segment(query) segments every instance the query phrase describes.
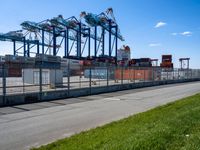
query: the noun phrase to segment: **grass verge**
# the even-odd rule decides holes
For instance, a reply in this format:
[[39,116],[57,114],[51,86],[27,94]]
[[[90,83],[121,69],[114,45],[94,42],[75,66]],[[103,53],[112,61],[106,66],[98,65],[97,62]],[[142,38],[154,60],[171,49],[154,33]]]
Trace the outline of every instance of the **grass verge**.
[[104,126],[94,129],[60,140],[48,145],[38,148],[34,148],[31,150],[199,150],[200,148],[200,94],[198,94],[193,96],[182,99],[173,103],[170,103],[164,106],[159,107],[146,112],[135,115],[119,121],[113,122]]

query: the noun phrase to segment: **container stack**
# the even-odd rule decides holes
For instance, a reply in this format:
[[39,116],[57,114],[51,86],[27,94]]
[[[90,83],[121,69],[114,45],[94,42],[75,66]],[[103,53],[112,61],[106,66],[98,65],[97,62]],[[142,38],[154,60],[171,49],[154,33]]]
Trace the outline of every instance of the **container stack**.
[[83,67],[82,61],[73,59],[62,58],[61,61],[61,68],[63,71],[63,76],[66,76],[64,77],[68,76],[68,73],[70,76],[77,75],[81,75],[82,71],[82,65]]
[[37,54],[35,60],[35,65],[37,68],[40,67],[49,69],[53,68],[51,69],[60,69],[61,65],[61,57],[57,56],[48,55],[44,54]]
[[162,64],[161,62],[160,67],[165,68],[173,68],[172,57],[172,55],[162,55]]
[[152,67],[152,63],[150,58],[142,58],[138,59],[131,59],[129,62],[129,66],[132,67]]
[[153,70],[151,69],[122,69],[124,70],[120,69],[116,69],[115,72],[115,79],[122,80],[120,79],[127,80],[136,80],[143,81],[145,80],[146,81],[154,79],[152,78],[153,76]]

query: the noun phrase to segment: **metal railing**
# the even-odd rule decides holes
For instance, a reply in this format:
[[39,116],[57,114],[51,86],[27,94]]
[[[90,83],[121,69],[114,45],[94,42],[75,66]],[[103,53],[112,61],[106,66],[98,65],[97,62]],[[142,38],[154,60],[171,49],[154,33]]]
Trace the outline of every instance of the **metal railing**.
[[22,66],[10,66],[0,65],[0,96],[4,98],[9,95],[24,94],[35,93],[39,93],[64,90],[68,92],[74,89],[90,88],[110,86],[115,85],[132,84],[144,82],[160,81],[169,80],[176,80],[189,79],[200,78],[200,69],[162,69],[158,67],[94,67],[88,67],[72,68],[74,67],[69,65],[67,68],[61,69],[46,69],[41,67],[37,68],[25,68]]

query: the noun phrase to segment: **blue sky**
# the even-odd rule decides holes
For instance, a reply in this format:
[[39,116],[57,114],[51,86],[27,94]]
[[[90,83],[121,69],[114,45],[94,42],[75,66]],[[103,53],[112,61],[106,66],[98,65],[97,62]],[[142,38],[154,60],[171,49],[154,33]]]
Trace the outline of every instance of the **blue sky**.
[[[191,57],[191,68],[200,68],[200,0],[83,0],[55,0],[6,0],[2,0],[0,3],[0,32],[6,32],[20,29],[20,23],[26,20],[34,21],[38,22],[50,18],[57,16],[58,14],[62,14],[66,18],[73,16],[79,17],[80,12],[83,11],[92,12],[97,14],[105,10],[109,7],[114,8],[114,13],[120,28],[121,32],[125,38],[125,42],[119,44],[128,44],[131,48],[131,56],[134,58],[148,57],[161,59],[161,54],[172,54],[175,65],[177,67],[179,66],[178,59],[181,57]],[[12,53],[11,44],[0,42],[1,55],[8,53]]]

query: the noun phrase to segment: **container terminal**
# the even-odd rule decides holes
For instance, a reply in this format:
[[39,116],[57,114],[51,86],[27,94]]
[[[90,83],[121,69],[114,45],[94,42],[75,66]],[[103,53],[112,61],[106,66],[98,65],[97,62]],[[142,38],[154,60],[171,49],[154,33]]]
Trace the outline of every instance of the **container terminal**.
[[[157,58],[131,58],[131,47],[125,44],[118,46],[120,42],[125,43],[125,38],[121,33],[112,8],[108,8],[106,11],[96,14],[84,11],[80,13],[80,19],[73,16],[66,19],[61,15],[40,22],[26,21],[21,23],[21,29],[0,34],[0,41],[11,42],[13,54],[11,55],[0,56],[0,76],[2,79],[0,90],[1,100],[0,105],[4,105],[16,103],[12,98],[13,95],[20,94],[24,96],[20,102],[27,102],[38,101],[42,99],[47,99],[62,98],[70,96],[74,96],[77,94],[69,94],[72,89],[78,89],[89,88],[87,94],[91,94],[91,89],[98,87],[107,87],[112,85],[127,84],[155,81],[166,81],[192,79],[196,79],[200,77],[200,70],[190,69],[189,64],[190,58],[180,58],[180,68],[174,68],[173,59],[172,54],[162,54],[161,59],[160,65]],[[65,91],[56,98],[47,92],[54,92]]]

